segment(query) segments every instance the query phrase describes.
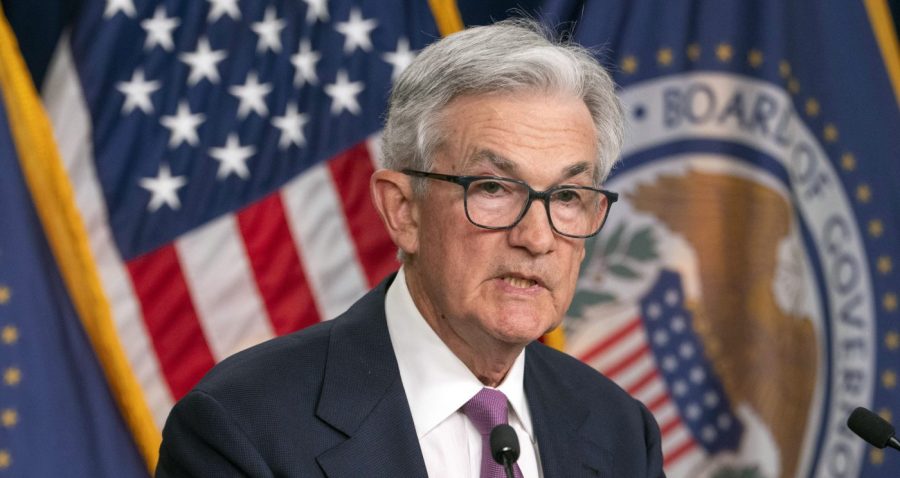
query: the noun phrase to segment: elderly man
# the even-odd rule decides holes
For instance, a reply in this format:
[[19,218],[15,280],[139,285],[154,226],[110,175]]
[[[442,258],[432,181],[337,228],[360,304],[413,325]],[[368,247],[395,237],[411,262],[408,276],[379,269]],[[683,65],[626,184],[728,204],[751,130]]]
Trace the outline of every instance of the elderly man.
[[621,146],[622,116],[610,77],[583,48],[551,41],[535,24],[519,20],[466,30],[427,47],[401,76],[392,93],[383,144],[386,169],[377,171],[371,180],[373,200],[399,252],[403,267],[336,319],[253,348],[224,361],[175,406],[166,425],[157,476],[501,477],[505,470],[491,458],[487,436],[497,424],[510,423],[521,444],[521,455],[511,471],[517,477],[626,477],[663,476],[659,429],[646,408],[592,368],[534,341],[560,323],[572,299],[586,239],[600,230],[617,195],[599,188]]

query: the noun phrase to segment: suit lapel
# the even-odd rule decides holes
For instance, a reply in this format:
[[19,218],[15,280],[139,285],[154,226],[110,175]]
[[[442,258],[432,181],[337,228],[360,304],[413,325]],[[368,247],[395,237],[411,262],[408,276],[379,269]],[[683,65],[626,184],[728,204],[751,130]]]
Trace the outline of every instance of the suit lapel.
[[[319,455],[316,460],[328,477],[368,476],[377,477],[426,477],[427,473],[387,329],[384,311],[384,296],[391,277],[354,305],[346,314],[345,320],[337,322],[332,330],[317,415],[323,421],[348,436],[347,440]],[[539,451],[544,478],[567,478],[609,475],[607,450],[594,441],[593,435],[584,433],[585,424],[596,420],[578,398],[578,390],[564,380],[564,371],[554,366],[544,345],[532,344],[527,347],[524,383]],[[600,428],[598,423],[591,423],[588,428]]]
[[331,336],[317,415],[322,420],[348,436],[348,440],[316,457],[328,477],[367,476],[385,476],[423,477],[427,474],[387,329],[384,311],[384,300],[389,278],[346,312],[346,319],[335,324]]
[[583,433],[582,429],[591,417],[591,412],[582,403],[577,395],[578,391],[560,377],[563,372],[555,368],[547,361],[540,344],[531,344],[526,349],[526,361],[524,383],[525,392],[527,396],[539,452],[544,478],[564,478],[588,476],[600,476],[604,468],[603,463],[608,459],[607,452]]

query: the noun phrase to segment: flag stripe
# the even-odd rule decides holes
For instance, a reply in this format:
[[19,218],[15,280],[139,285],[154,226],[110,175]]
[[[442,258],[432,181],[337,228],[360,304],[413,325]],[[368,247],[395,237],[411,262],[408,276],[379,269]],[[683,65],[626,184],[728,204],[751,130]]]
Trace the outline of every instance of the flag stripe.
[[[660,406],[654,411],[654,415],[658,424],[665,424],[672,420],[676,420],[680,421],[679,409],[673,402],[667,401]],[[664,435],[663,441],[665,445],[666,440]]]
[[667,392],[667,386],[648,342],[643,320],[637,310],[626,314],[621,314],[606,321],[604,328],[582,352],[576,353],[578,357],[609,377],[625,389],[628,393],[644,403],[661,426],[661,439],[667,467],[674,466],[687,457],[694,456],[688,452],[697,449],[690,432],[680,417],[680,411]]
[[674,449],[667,453],[665,453],[664,466],[668,466],[672,464],[678,460],[686,453],[692,450],[696,445],[694,441],[689,439],[684,442]]
[[598,370],[605,373],[608,369],[635,351],[647,345],[646,334],[644,328],[639,328],[621,339],[617,342],[609,345],[602,354],[595,357],[591,363]]
[[[45,81],[44,102],[51,118],[61,157],[75,190],[75,200],[88,232],[89,245],[99,272],[103,288],[111,307],[115,330],[124,349],[127,360],[143,394],[133,393],[120,397],[123,402],[123,414],[128,420],[151,467],[155,462],[160,440],[159,432],[174,402],[172,395],[162,375],[160,366],[141,316],[140,306],[131,285],[128,272],[113,240],[93,159],[90,116],[82,93],[80,80],[75,69],[68,35],[64,34],[60,39]],[[146,420],[144,407],[148,407],[153,421]]]
[[580,356],[579,359],[585,362],[589,362],[600,355],[608,348],[619,342],[622,338],[636,331],[641,329],[642,325],[640,318],[634,318],[618,330],[607,336]]
[[169,245],[128,262],[127,266],[142,307],[145,322],[165,377],[173,396],[177,399],[186,394],[215,363],[213,356],[206,342],[179,263],[175,247]]
[[368,281],[357,260],[354,245],[350,237],[345,219],[341,211],[340,200],[335,190],[328,169],[321,165],[317,165],[293,180],[282,191],[282,199],[295,246],[298,250],[322,318],[327,319],[335,317],[344,311],[368,289]]
[[654,412],[666,402],[670,401],[670,396],[666,393],[664,393],[658,397],[654,400],[650,402],[645,404],[650,410]]
[[624,357],[603,371],[603,373],[612,378],[614,378],[625,370],[644,355],[650,353],[649,345],[645,344]]
[[274,336],[256,288],[234,217],[228,214],[178,239],[175,244],[189,290],[210,348],[217,362],[244,348]]
[[673,416],[668,422],[660,425],[660,431],[663,436],[667,434],[681,424],[681,420],[677,416]]
[[382,222],[371,200],[369,182],[374,169],[367,145],[363,142],[351,148],[329,162],[328,166],[340,196],[343,213],[347,220],[348,227],[356,247],[357,256],[367,277],[369,286],[374,286],[390,273],[397,269],[398,264],[394,257],[395,247]]
[[632,384],[627,390],[628,393],[633,396],[637,395],[642,389],[654,381],[660,378],[659,371],[654,367],[646,371],[645,374]]
[[301,262],[286,218],[281,196],[276,193],[246,208],[238,214],[238,223],[249,258],[259,291],[263,298],[275,334],[282,335],[291,332],[320,321],[320,316]]
[[644,404],[648,404],[654,402],[662,395],[666,395],[666,385],[661,373],[658,373],[657,379],[653,380],[647,385],[643,387],[636,393],[633,396]]
[[689,442],[693,442],[691,435],[690,429],[683,425],[680,421],[677,426],[667,431],[663,439],[662,446],[663,456],[668,457],[671,452],[683,446],[684,443]]
[[617,374],[616,379],[617,383],[623,388],[628,389],[643,378],[650,371],[656,368],[656,363],[651,353],[644,353],[638,357],[622,371]]
[[691,449],[677,457],[677,459],[666,464],[665,469],[666,475],[672,477],[693,477],[697,474],[696,470],[703,466],[703,462],[709,458],[704,449],[700,447],[694,446]]

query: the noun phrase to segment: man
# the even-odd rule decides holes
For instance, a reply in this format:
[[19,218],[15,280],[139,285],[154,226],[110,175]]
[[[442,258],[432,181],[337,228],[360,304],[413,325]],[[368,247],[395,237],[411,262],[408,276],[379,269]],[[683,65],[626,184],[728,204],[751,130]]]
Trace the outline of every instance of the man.
[[599,189],[621,147],[622,115],[610,77],[583,48],[552,42],[535,23],[519,20],[466,30],[427,47],[397,82],[391,96],[383,146],[386,169],[377,171],[371,180],[373,200],[399,252],[403,267],[338,318],[252,348],[224,361],[175,406],[166,424],[157,476],[501,477],[504,470],[491,459],[486,437],[495,426],[508,421],[518,436],[522,453],[513,470],[517,477],[663,476],[659,429],[646,408],[588,366],[534,341],[560,323],[574,293],[586,239],[600,230],[616,194]]

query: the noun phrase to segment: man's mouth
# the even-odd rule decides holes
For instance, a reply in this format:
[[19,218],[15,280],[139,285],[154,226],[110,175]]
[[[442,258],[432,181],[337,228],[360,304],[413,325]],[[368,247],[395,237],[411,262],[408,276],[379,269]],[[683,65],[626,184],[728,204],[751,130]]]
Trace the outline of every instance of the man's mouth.
[[516,288],[525,289],[532,287],[538,283],[533,280],[523,278],[506,276],[501,279],[510,285]]

